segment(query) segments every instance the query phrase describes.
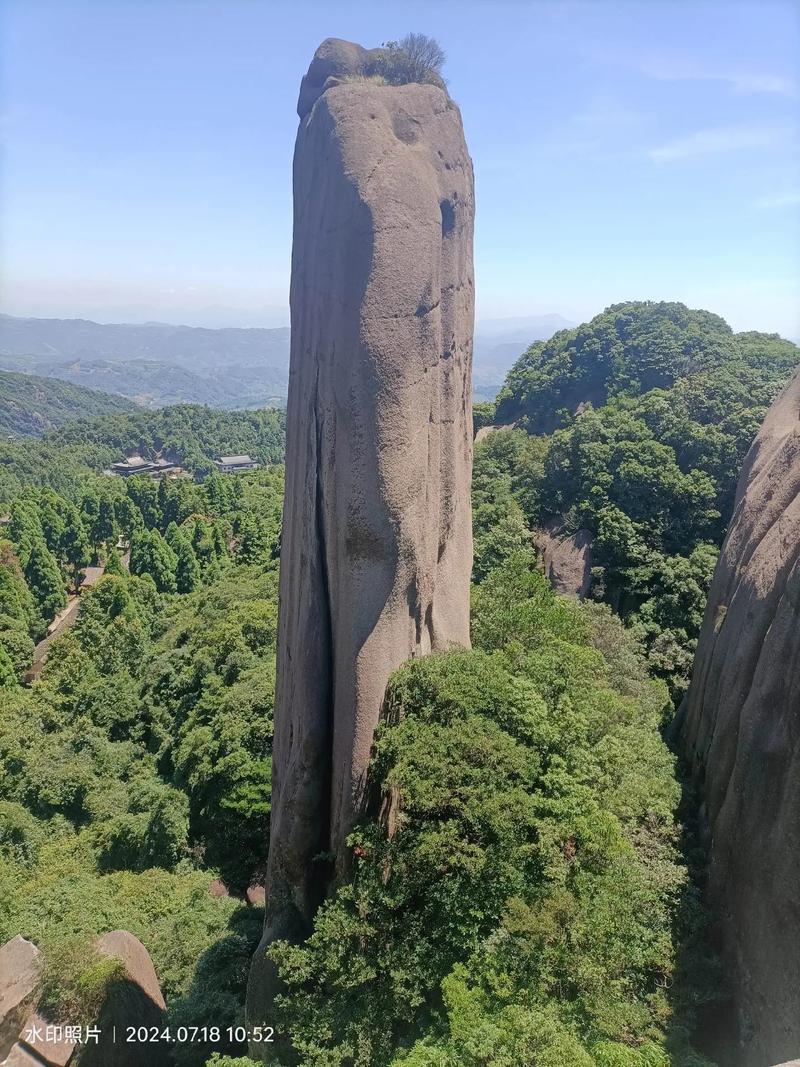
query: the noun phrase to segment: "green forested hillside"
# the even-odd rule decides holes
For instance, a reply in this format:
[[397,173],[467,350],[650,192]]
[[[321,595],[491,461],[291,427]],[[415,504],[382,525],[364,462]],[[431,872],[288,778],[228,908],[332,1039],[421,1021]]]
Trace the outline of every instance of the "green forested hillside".
[[0,433],[5,437],[12,435],[40,437],[47,432],[79,418],[135,411],[137,405],[124,398],[46,378],[29,375],[0,371]]
[[[800,363],[800,348],[772,334],[734,334],[720,317],[675,304],[633,303],[616,305],[586,324],[531,346],[512,369],[494,411],[478,410],[482,422],[516,423],[518,427],[493,434],[476,448],[475,475],[479,551],[492,551],[493,542],[513,525],[519,539],[519,508],[532,529],[558,515],[569,530],[587,529],[594,536],[594,596],[611,604],[645,641],[652,667],[668,681],[676,698],[684,689],[716,556],[730,516],[741,463],[770,403]],[[508,492],[480,522],[481,511],[505,483]]]
[[[353,837],[355,876],[321,912],[314,936],[304,948],[277,947],[273,953],[288,987],[278,1024],[288,1018],[303,1064],[479,1064],[506,1048],[520,1062],[616,1065],[702,1064],[688,1046],[693,1012],[713,992],[702,966],[703,918],[691,893],[676,820],[680,789],[658,727],[668,697],[664,685],[649,681],[639,646],[608,609],[561,600],[549,590],[529,549],[502,553],[474,592],[473,651],[437,656],[403,668],[392,681],[373,772],[375,789],[394,799],[394,824],[367,819]],[[6,653],[0,745],[0,941],[20,932],[44,946],[54,964],[54,988],[74,1004],[93,991],[90,936],[109,927],[130,929],[151,951],[174,1025],[241,1024],[247,964],[260,933],[261,909],[208,893],[216,875],[237,892],[262,876],[267,843],[277,607],[277,554],[282,486],[279,469],[233,478],[211,477],[202,486],[132,479],[90,489],[77,505],[46,491],[27,490],[14,501],[1,572],[7,605],[24,611],[0,635]],[[23,630],[24,612],[45,614],[49,588],[29,566],[34,554],[47,561],[61,592],[76,565],[105,555],[109,572],[83,599],[77,623],[55,643],[39,680],[20,687],[6,635]],[[178,1064],[203,1064],[213,1048],[199,1043],[181,1048]],[[130,576],[113,548],[120,536],[131,546]],[[225,1041],[216,1050],[244,1051]]]
[[[243,981],[261,926],[261,911],[229,896],[210,896],[211,880],[221,872],[232,891],[244,891],[263,865],[270,792],[270,753],[277,604],[277,554],[282,496],[282,470],[274,467],[237,478],[211,477],[204,484],[106,480],[75,503],[48,491],[27,490],[13,502],[7,540],[0,545],[0,943],[21,932],[44,947],[55,969],[48,981],[75,1012],[97,992],[90,945],[93,933],[120,927],[131,930],[150,950],[175,1025],[226,1025],[242,1021]],[[61,603],[74,568],[94,558],[107,560],[106,575],[82,599],[77,623],[56,639],[39,679],[29,686],[20,685],[41,625]],[[205,1063],[209,1047],[186,1048],[179,1063]],[[114,547],[120,537],[130,546],[130,574]]]
[[669,390],[681,380],[700,378],[705,394],[715,394],[720,386],[730,390],[738,379],[737,397],[740,401],[752,393],[753,406],[771,402],[775,382],[784,379],[798,363],[798,347],[776,335],[754,333],[735,334],[723,319],[707,311],[690,309],[679,303],[631,302],[614,305],[584,325],[557,333],[549,341],[534,342],[513,367],[497,400],[496,418],[501,423],[520,422],[530,433],[547,433],[569,421],[569,417],[588,404],[597,408],[618,395],[640,396],[652,390]]
[[47,486],[71,496],[80,495],[84,481],[93,472],[98,473],[126,454],[138,453],[148,457],[160,455],[182,465],[193,474],[203,476],[214,470],[214,459],[220,456],[247,453],[261,462],[275,463],[283,460],[285,413],[275,409],[232,412],[191,405],[182,405],[155,411],[136,409],[128,413],[78,420],[46,434],[39,442],[0,442],[0,507],[12,500],[25,485]]

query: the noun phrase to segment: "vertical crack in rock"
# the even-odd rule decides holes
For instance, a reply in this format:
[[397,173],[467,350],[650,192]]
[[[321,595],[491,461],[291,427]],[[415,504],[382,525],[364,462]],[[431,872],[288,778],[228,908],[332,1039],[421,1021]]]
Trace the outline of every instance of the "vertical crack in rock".
[[735,1000],[738,1039],[729,1054],[740,1067],[758,1067],[791,1059],[800,1053],[800,913],[797,894],[800,881],[800,428],[800,379],[798,375],[774,403],[743,465],[733,517],[712,582],[689,691],[680,714],[684,750],[702,794],[710,841],[709,897]]
[[384,85],[354,78],[372,54],[352,43],[327,40],[318,50],[301,87],[294,165],[294,227],[291,288],[292,339],[287,424],[286,491],[282,540],[272,805],[264,935],[252,967],[248,996],[249,1023],[266,1022],[279,983],[265,951],[275,939],[304,940],[320,903],[350,868],[346,838],[364,807],[368,763],[390,673],[409,658],[469,643],[469,584],[472,562],[470,495],[472,453],[471,372],[474,291],[472,257],[474,201],[472,170],[458,110],[440,84]]

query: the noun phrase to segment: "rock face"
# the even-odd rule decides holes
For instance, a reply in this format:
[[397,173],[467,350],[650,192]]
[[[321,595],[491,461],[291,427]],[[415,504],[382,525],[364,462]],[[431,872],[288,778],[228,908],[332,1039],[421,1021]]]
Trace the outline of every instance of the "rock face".
[[582,599],[588,594],[592,580],[593,536],[590,530],[582,529],[571,534],[567,531],[561,518],[555,517],[550,519],[536,533],[535,542],[546,576],[552,587],[557,593]]
[[733,986],[739,1027],[737,1062],[752,1067],[789,1060],[800,1055],[800,747],[800,379],[798,375],[773,405],[746,459],[738,487],[735,511],[711,588],[691,684],[683,710],[683,746],[703,793],[711,845],[709,892]]
[[104,955],[122,960],[125,970],[125,979],[113,985],[97,1020],[101,1031],[98,1043],[87,1045],[80,1058],[80,1067],[168,1067],[172,1062],[171,1050],[165,1042],[130,1043],[114,1039],[114,1028],[118,1037],[124,1035],[128,1026],[162,1029],[166,1023],[166,1006],[152,961],[146,947],[133,935],[124,929],[106,933],[97,940],[96,947]]
[[362,804],[367,764],[389,674],[405,659],[469,642],[469,583],[472,561],[470,494],[472,448],[471,365],[474,296],[472,255],[473,177],[458,110],[441,87],[430,84],[383,85],[363,80],[337,81],[364,50],[346,42],[326,41],[317,52],[301,89],[294,167],[294,231],[291,290],[292,341],[287,426],[286,489],[282,546],[272,809],[265,934],[253,967],[248,1000],[251,1023],[265,1018],[273,981],[263,948],[276,938],[303,939],[332,880],[347,869],[345,839]]

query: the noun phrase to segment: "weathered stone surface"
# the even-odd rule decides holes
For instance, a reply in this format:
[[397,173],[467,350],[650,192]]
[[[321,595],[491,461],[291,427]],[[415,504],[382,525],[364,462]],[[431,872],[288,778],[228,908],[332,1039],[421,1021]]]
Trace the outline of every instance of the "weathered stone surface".
[[63,1028],[48,1037],[48,1027],[55,1025],[53,1020],[37,1011],[27,1018],[19,1034],[19,1041],[9,1057],[12,1063],[16,1060],[25,1064],[25,1054],[35,1053],[36,1062],[51,1067],[67,1067],[79,1049],[76,1043],[64,1040]]
[[487,425],[480,428],[475,435],[474,442],[476,444],[480,443],[496,432],[507,429],[513,429],[516,424],[514,423],[505,424]]
[[[122,960],[126,974],[125,979],[114,983],[96,1022],[101,1032],[98,1043],[88,1043],[81,1046],[67,1039],[63,1028],[76,1020],[51,1019],[37,1010],[41,956],[36,946],[20,937],[15,938],[0,949],[0,1067],[26,1067],[31,1063],[53,1067],[65,1067],[79,1059],[82,1067],[166,1067],[172,1061],[166,1043],[129,1043],[124,1040],[125,1027],[130,1026],[163,1026],[165,1022],[165,1004],[150,956],[140,941],[127,931],[119,930],[104,934],[95,943],[101,954]],[[113,1042],[113,1026],[122,1039]]]
[[760,1067],[800,1055],[800,760],[800,379],[798,375],[773,405],[746,459],[738,487],[735,511],[711,588],[690,687],[682,712],[683,747],[702,790],[710,838],[709,894],[734,990],[739,1027],[739,1062],[747,1067]]
[[[470,499],[472,434],[471,367],[474,292],[472,259],[473,177],[458,109],[439,86],[416,84],[389,86],[354,80],[326,88],[300,122],[294,161],[294,234],[291,291],[292,341],[287,427],[286,493],[283,525],[271,831],[265,933],[250,979],[250,1021],[263,1020],[271,992],[262,950],[275,938],[303,939],[333,874],[316,856],[332,854],[336,873],[347,869],[345,840],[361,803],[371,745],[389,674],[405,659],[469,642],[469,580],[472,562]],[[306,78],[318,86],[333,46],[325,41]],[[337,42],[337,56],[353,47]]]
[[562,518],[552,517],[536,532],[535,542],[546,576],[552,587],[557,593],[583,599],[588,593],[591,586],[592,552],[594,538],[590,530],[582,529],[571,534],[566,530]]
[[316,101],[326,88],[335,84],[336,80],[359,74],[368,66],[370,57],[379,53],[380,49],[368,50],[356,43],[328,37],[318,48],[306,74],[302,79],[297,108],[297,112],[301,119],[308,114]]
[[[87,1044],[80,1056],[81,1067],[168,1067],[173,1062],[169,1045],[164,1042],[128,1042],[123,1039],[128,1026],[162,1029],[166,1025],[165,1004],[153,964],[145,946],[132,934],[122,929],[103,934],[96,942],[97,949],[104,955],[120,959],[125,967],[126,979],[115,983],[110,990],[97,1022],[100,1029],[98,1044]],[[116,1027],[117,1041],[112,1039]]]
[[164,1010],[166,1006],[152,961],[146,948],[134,935],[124,930],[115,930],[102,935],[96,942],[96,947],[103,955],[120,959],[124,964],[129,980],[141,989],[147,998],[160,1009]]
[[246,898],[249,903],[254,906],[264,906],[265,902],[265,887],[262,885],[250,885],[246,892]]
[[40,966],[40,953],[36,945],[18,935],[0,947],[0,1062],[7,1056],[15,1043],[26,1020],[34,1008],[38,997]]
[[0,1062],[0,1067],[42,1067],[42,1060],[31,1053],[24,1045],[17,1043],[11,1050],[6,1058]]

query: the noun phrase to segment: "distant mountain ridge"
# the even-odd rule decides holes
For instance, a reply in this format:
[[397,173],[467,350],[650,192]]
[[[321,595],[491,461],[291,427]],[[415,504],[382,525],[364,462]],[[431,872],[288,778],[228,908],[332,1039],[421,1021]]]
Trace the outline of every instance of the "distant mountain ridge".
[[134,324],[104,324],[82,319],[57,319],[21,318],[0,313],[0,352],[4,355],[33,355],[53,360],[60,358],[104,359],[113,361],[139,359],[190,365],[194,368],[218,366],[220,359],[280,367],[288,364],[289,328],[227,328],[211,329],[158,323]]
[[558,314],[541,315],[477,320],[475,329],[473,367],[474,391],[478,399],[493,399],[499,391],[509,370],[531,343],[538,340],[549,340],[557,331],[574,328],[576,324]]
[[141,324],[103,324],[81,319],[37,319],[0,315],[0,368],[47,376],[90,388],[98,388],[127,397],[150,408],[184,402],[199,403],[218,408],[237,409],[284,404],[288,385],[289,329],[231,328],[211,329],[154,323]]
[[[133,324],[105,324],[82,319],[21,318],[0,313],[0,369],[39,375],[127,397],[146,407],[155,408],[178,403],[196,403],[230,410],[284,405],[287,393],[290,337],[290,328],[204,328],[157,323]],[[548,339],[557,331],[574,325],[558,314],[479,320],[475,330],[473,376],[476,398],[489,400],[497,394],[510,367],[533,341]]]
[[78,419],[102,415],[134,412],[137,406],[128,399],[76,386],[50,378],[0,371],[0,434],[36,437]]

